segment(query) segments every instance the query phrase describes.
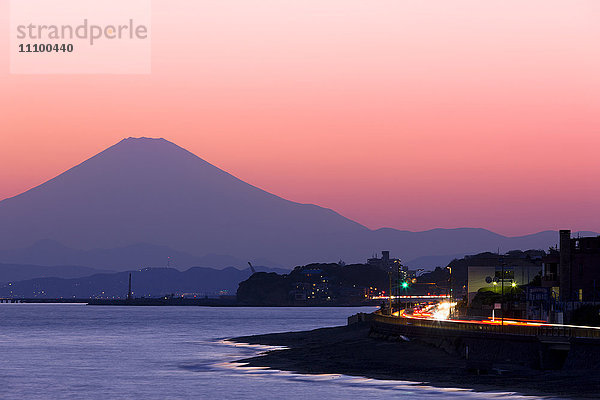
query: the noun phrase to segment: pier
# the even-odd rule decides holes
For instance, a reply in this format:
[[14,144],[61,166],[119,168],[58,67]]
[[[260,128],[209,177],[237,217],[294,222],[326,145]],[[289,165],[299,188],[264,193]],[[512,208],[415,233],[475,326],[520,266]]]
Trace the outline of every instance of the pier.
[[23,299],[4,298],[0,298],[0,303],[22,303],[24,302]]

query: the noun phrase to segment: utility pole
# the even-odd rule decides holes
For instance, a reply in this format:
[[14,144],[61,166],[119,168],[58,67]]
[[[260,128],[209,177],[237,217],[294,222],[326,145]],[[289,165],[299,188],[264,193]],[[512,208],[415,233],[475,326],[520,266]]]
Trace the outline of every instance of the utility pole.
[[389,281],[389,315],[391,315],[393,314],[392,305],[392,270],[388,271]]
[[[452,267],[450,266],[446,268],[449,268],[449,298],[451,305],[453,302],[453,295],[452,276]],[[454,311],[455,311],[454,307],[451,306],[450,310],[450,314],[449,318],[452,319],[454,316]]]
[[452,304],[453,299],[453,295],[452,280],[452,267],[448,266],[450,267],[446,267],[449,269],[449,295],[450,301]]
[[504,290],[505,266],[504,260],[502,258],[501,263],[502,263],[501,268],[502,279],[501,280],[501,324],[503,327],[504,315]]

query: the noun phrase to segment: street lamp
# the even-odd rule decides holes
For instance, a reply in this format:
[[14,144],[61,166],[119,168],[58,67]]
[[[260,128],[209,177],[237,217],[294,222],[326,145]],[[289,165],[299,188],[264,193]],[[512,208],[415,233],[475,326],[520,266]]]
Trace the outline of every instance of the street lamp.
[[501,324],[503,327],[504,317],[504,289],[505,269],[505,263],[503,258],[500,259],[501,265]]
[[392,302],[392,270],[390,270],[389,272],[388,270],[389,280],[389,314],[390,316],[393,315]]
[[450,301],[452,304],[453,300],[453,295],[452,278],[452,267],[450,266],[446,267],[449,269],[449,291]]

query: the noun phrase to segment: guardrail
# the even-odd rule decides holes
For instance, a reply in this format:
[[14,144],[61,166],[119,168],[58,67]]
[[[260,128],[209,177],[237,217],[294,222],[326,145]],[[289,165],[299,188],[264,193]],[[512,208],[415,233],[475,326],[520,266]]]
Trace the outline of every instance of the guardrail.
[[589,338],[600,339],[600,328],[568,325],[525,325],[521,324],[517,325],[511,324],[498,325],[494,324],[485,324],[467,321],[421,319],[390,316],[374,313],[373,320],[380,323],[393,325],[416,326],[437,329],[468,332],[481,332],[527,336],[539,336]]

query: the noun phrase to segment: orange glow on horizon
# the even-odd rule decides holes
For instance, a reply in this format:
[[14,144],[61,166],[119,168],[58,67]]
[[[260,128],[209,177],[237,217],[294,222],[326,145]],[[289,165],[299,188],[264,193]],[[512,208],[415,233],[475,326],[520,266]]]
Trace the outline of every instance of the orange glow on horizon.
[[[164,137],[249,183],[293,201],[322,205],[371,228],[390,227],[411,230],[480,226],[503,234],[518,235],[549,229],[600,230],[600,218],[596,211],[600,198],[598,150],[600,146],[600,23],[600,2],[547,0],[488,2],[472,0],[418,2],[387,0],[375,3],[352,0],[313,0],[292,2],[232,0],[218,1],[154,0],[152,24],[152,74],[146,75],[9,75],[7,29],[0,34],[0,168],[0,199],[12,196],[44,182],[128,136]],[[0,23],[8,25],[8,3],[0,3]]]

